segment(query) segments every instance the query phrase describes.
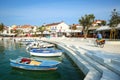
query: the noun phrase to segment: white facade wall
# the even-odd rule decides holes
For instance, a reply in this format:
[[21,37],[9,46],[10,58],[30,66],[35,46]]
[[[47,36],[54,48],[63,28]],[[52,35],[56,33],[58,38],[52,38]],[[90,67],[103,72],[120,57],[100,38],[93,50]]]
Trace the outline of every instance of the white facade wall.
[[63,22],[57,26],[59,27],[57,28],[58,32],[61,31],[62,32],[66,32],[69,28],[69,26]]
[[51,31],[56,32],[66,32],[69,28],[69,26],[63,22],[57,25],[50,26]]

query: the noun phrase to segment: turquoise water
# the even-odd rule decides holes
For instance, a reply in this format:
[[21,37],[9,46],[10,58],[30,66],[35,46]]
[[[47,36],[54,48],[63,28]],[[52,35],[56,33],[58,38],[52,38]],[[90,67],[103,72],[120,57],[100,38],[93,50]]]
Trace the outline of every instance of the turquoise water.
[[21,45],[13,41],[7,40],[0,40],[0,80],[83,80],[84,76],[84,75],[76,66],[71,60],[69,57],[64,54],[60,57],[46,58],[37,57],[37,58],[44,59],[51,59],[61,61],[61,64],[59,65],[57,70],[53,71],[31,71],[25,70],[14,68],[11,67],[9,63],[9,59],[15,59],[19,57],[19,56],[28,57],[33,57],[31,56],[30,56],[28,52],[27,52],[25,48],[27,47],[23,45]]

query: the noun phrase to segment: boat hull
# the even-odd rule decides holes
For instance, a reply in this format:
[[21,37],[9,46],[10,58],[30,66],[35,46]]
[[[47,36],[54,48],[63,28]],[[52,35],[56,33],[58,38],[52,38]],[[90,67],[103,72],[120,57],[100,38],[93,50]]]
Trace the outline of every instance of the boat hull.
[[[60,62],[52,60],[41,60],[39,61],[40,60],[30,59],[30,63],[25,63],[27,62],[29,58],[26,59],[25,57],[24,61],[24,63],[22,59],[24,58],[19,58],[15,60],[10,60],[10,65],[13,67],[27,70],[56,70],[58,66],[60,63]],[[33,63],[34,61],[34,65]],[[22,62],[21,63],[21,61],[22,61]]]
[[30,55],[37,56],[46,57],[50,57],[61,56],[62,54],[62,52],[52,53],[42,53],[30,52]]
[[51,67],[49,66],[44,67],[46,66],[31,66],[19,64],[13,63],[11,61],[10,65],[15,68],[18,68],[26,70],[56,70],[57,68],[57,66],[52,67],[51,65]]
[[50,57],[61,56],[62,55],[62,51],[58,50],[50,49],[52,50],[47,49],[49,50],[45,50],[41,49],[39,50],[35,49],[37,50],[32,50],[30,51],[30,55],[37,56],[46,57]]

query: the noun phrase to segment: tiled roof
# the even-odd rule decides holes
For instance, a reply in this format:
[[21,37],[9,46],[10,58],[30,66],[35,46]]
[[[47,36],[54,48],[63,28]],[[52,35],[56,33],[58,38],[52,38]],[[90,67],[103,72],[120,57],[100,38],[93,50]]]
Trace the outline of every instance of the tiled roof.
[[54,26],[59,24],[63,22],[60,22],[56,23],[47,24],[44,26]]
[[21,26],[21,28],[32,28],[34,26],[28,25],[25,25]]
[[7,30],[9,28],[6,26],[4,26],[4,29]]

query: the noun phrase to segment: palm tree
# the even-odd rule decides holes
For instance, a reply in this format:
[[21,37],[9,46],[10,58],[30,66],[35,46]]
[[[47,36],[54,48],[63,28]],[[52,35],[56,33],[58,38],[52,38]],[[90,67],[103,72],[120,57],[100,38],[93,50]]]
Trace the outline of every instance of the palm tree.
[[112,28],[110,32],[110,39],[115,39],[116,34],[116,30],[115,27],[117,27],[117,26],[120,22],[120,15],[116,10],[115,8],[112,12],[112,16],[109,22],[110,27]]
[[83,26],[83,33],[85,40],[87,38],[88,30],[90,26],[92,26],[93,21],[94,23],[95,16],[92,14],[88,14],[90,15],[86,15],[80,18],[82,19],[79,19],[79,23]]

